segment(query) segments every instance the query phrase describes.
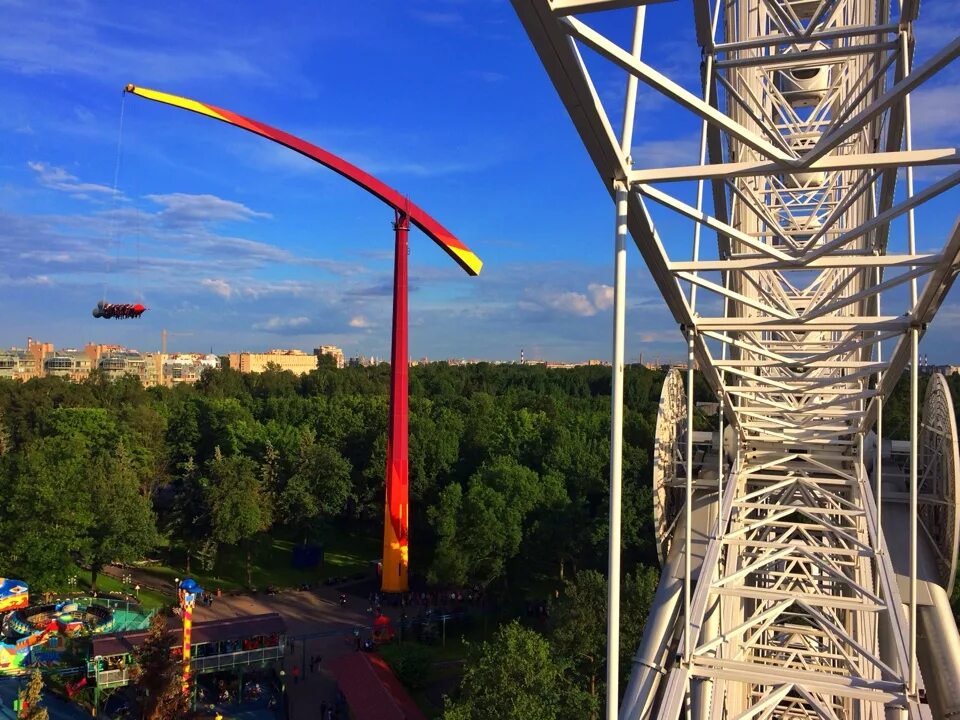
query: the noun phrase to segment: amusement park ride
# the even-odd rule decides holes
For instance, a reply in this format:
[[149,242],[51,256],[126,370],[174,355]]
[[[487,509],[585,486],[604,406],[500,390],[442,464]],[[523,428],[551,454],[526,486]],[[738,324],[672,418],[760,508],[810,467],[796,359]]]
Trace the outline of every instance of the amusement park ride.
[[[607,718],[789,719],[862,720],[960,717],[960,641],[949,603],[958,558],[957,431],[948,387],[941,376],[931,378],[920,418],[918,343],[960,270],[960,224],[955,224],[940,249],[918,248],[914,215],[926,203],[960,183],[958,149],[913,147],[910,95],[960,55],[960,38],[914,62],[918,0],[914,0],[693,0],[690,18],[701,52],[702,93],[697,95],[652,66],[659,58],[643,47],[645,20],[661,9],[654,0],[513,0],[513,6],[615,203],[615,292]],[[630,233],[688,344],[688,372],[671,372],[664,385],[655,446],[655,516],[663,573],[618,713],[619,531],[626,233]],[[630,155],[639,82],[691,112],[701,126],[698,164],[637,170]],[[910,441],[890,441],[882,429],[884,403],[909,366]],[[719,432],[695,432],[692,394],[695,362],[721,403]],[[650,201],[693,222],[691,247],[659,235],[648,208]],[[594,78],[609,88],[614,72],[622,78],[626,105],[610,110]],[[943,165],[938,178],[915,188],[914,168]],[[628,48],[610,38],[614,27],[633,40]],[[705,230],[717,239],[716,249],[700,242]],[[712,190],[712,205],[704,207],[704,184]]]
[[483,262],[439,222],[400,193],[347,161],[306,141],[265,124],[209,104],[129,84],[124,92],[204,115],[248,131],[284,146],[327,167],[374,195],[393,209],[395,237],[390,400],[386,466],[386,492],[382,573],[382,591],[387,592],[403,592],[409,590],[408,429],[408,236],[410,223],[419,228],[471,276],[479,275]]
[[93,310],[92,315],[96,318],[119,319],[131,319],[138,318],[148,309],[140,303],[132,304],[121,304],[107,303],[101,299]]

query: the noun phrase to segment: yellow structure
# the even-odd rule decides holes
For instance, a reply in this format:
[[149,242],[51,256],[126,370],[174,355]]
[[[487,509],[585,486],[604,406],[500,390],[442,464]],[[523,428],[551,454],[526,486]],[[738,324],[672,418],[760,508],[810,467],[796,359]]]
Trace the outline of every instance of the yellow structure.
[[317,356],[295,349],[286,350],[282,349],[273,349],[263,353],[232,353],[228,355],[230,367],[243,373],[262,372],[266,371],[271,364],[282,370],[302,375],[318,368]]

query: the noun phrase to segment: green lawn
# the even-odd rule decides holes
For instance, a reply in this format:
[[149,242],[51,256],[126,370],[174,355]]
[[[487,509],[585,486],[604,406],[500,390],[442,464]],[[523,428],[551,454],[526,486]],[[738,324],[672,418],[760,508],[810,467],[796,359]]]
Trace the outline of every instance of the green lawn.
[[[65,586],[57,589],[61,594],[72,594],[76,592],[88,593],[92,592],[92,575],[90,571],[74,565],[71,570],[71,574],[78,578],[75,586]],[[168,595],[145,589],[141,589],[139,596],[140,602],[145,609],[149,610],[174,604],[175,600],[172,593]],[[97,591],[102,595],[117,591],[124,593],[135,594],[132,586],[124,585],[120,580],[100,573],[97,578]]]
[[[371,561],[381,557],[381,539],[364,535],[330,531],[325,544],[323,567],[306,570],[294,568],[292,562],[293,541],[280,537],[268,537],[253,543],[251,557],[253,587],[263,588],[269,585],[280,587],[295,587],[305,583],[318,583],[331,576],[348,576],[363,572],[372,572]],[[214,568],[208,572],[201,570],[195,558],[192,563],[190,575],[209,592],[219,588],[225,591],[246,589],[246,553],[241,547],[225,546],[220,548]],[[172,587],[175,578],[186,576],[186,555],[181,549],[170,549],[161,564],[146,565],[143,570],[157,576],[159,581]]]

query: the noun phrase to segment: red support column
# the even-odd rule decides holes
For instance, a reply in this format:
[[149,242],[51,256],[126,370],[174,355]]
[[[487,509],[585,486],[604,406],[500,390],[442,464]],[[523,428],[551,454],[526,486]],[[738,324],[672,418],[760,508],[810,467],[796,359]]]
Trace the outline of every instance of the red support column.
[[409,515],[408,491],[408,242],[409,218],[404,210],[395,210],[395,252],[391,362],[391,380],[386,457],[386,493],[382,577],[382,592],[405,592],[409,590],[408,567],[409,563],[408,546]]

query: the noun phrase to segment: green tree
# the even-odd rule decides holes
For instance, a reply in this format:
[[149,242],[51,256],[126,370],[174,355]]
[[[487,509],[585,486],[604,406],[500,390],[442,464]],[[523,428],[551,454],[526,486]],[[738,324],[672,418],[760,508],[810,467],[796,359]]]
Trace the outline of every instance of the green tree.
[[[607,578],[596,570],[580,570],[571,581],[567,581],[563,592],[553,609],[554,628],[552,634],[553,643],[560,653],[572,661],[578,683],[598,702],[605,688],[607,635]],[[641,639],[644,625],[658,581],[657,571],[651,568],[642,567],[625,576],[621,584],[620,667],[625,680],[629,674],[632,656]]]
[[544,482],[534,471],[520,464],[512,458],[500,457],[486,464],[471,477],[466,490],[458,501],[456,492],[448,489],[441,496],[441,502],[431,514],[438,539],[435,564],[431,572],[433,577],[454,583],[465,580],[487,586],[505,574],[506,562],[518,554],[523,538],[526,519],[530,512],[543,503],[549,494],[554,494],[558,488]]
[[71,556],[84,550],[88,530],[93,522],[89,504],[83,495],[88,481],[88,465],[86,451],[78,437],[50,437],[30,441],[22,452],[8,454],[0,466],[4,471],[0,481],[0,496],[9,510],[0,524],[0,565],[8,576],[25,578],[37,589],[55,589],[64,583],[72,567]]
[[621,649],[620,668],[624,679],[628,676],[632,663],[632,657],[642,637],[644,627],[659,581],[659,572],[655,567],[639,566],[633,572],[626,575],[621,584],[622,609],[621,616]]
[[209,479],[199,476],[199,471],[192,457],[181,463],[180,475],[173,487],[173,498],[167,510],[165,527],[175,539],[184,546],[186,557],[186,571],[189,576],[191,569],[191,561],[193,557],[202,558],[205,571],[211,569],[216,552],[216,542],[213,536],[210,506]]
[[391,647],[385,656],[397,677],[409,690],[422,690],[430,684],[433,667],[433,658],[430,652],[425,646],[415,642],[408,642]]
[[581,570],[576,573],[573,580],[566,582],[564,591],[553,610],[554,629],[552,638],[558,650],[565,656],[571,659],[588,692],[594,697],[598,697],[598,685],[602,685],[605,668],[606,643],[607,585],[605,576],[594,570]]
[[595,707],[590,697],[570,680],[571,665],[566,659],[554,652],[546,638],[514,621],[501,627],[492,641],[483,643],[478,656],[468,662],[460,688],[460,697],[454,702],[448,698],[443,720],[555,720],[587,717]]
[[209,465],[210,484],[209,489],[212,526],[212,536],[221,544],[246,546],[246,570],[248,586],[252,586],[251,542],[256,535],[267,530],[271,525],[272,515],[268,495],[258,477],[256,464],[248,458],[241,456],[224,457],[216,447],[214,456]]
[[44,684],[40,669],[34,669],[30,675],[30,679],[26,687],[20,690],[18,694],[19,707],[17,716],[18,720],[49,720],[48,710],[41,705],[43,688]]
[[315,528],[319,518],[336,516],[343,511],[351,494],[351,466],[336,449],[323,443],[314,443],[312,433],[307,433],[302,439],[297,463],[294,472],[288,480],[279,498],[279,509],[287,524],[295,530],[305,543],[316,533]]
[[466,585],[469,560],[464,548],[459,544],[457,530],[462,505],[463,491],[459,483],[451,483],[441,493],[437,504],[429,508],[428,517],[431,526],[439,539],[436,546],[432,563],[428,572],[428,581],[432,584],[456,586]]
[[189,702],[187,696],[182,692],[180,663],[176,662],[171,653],[174,641],[173,636],[168,633],[166,618],[162,613],[155,613],[151,619],[148,633],[143,642],[134,652],[135,664],[132,672],[133,680],[140,706],[142,720],[178,720],[189,715]]
[[88,527],[81,557],[91,567],[92,587],[96,590],[97,579],[104,566],[114,562],[129,563],[139,559],[159,542],[155,517],[150,500],[141,493],[141,485],[136,475],[124,443],[120,441],[113,456],[99,455],[92,464],[86,489],[86,498],[90,505],[89,516],[95,519]]
[[11,449],[12,445],[10,435],[3,412],[0,409],[0,458]]

